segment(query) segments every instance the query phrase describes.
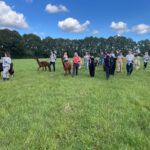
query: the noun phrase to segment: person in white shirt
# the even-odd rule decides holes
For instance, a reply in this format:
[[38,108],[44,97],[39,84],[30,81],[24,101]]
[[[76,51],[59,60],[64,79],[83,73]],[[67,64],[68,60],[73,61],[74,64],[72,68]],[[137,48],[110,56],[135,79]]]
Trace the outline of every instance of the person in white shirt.
[[87,51],[85,57],[84,55],[85,68],[88,69],[89,69],[89,61],[90,57]]
[[12,61],[11,60],[10,55],[7,51],[5,54],[5,57],[2,58],[3,68],[3,81],[9,80],[9,74],[10,66]]
[[131,74],[133,70],[134,56],[132,53],[132,51],[128,51],[128,55],[126,57],[127,65],[126,69],[127,67],[127,75],[131,75]]
[[145,52],[145,55],[143,57],[144,65],[144,69],[148,68],[147,67],[148,61],[150,60],[150,56],[149,56],[148,52]]
[[49,72],[51,72],[51,65],[53,65],[53,70],[55,73],[55,68],[56,56],[52,50],[50,53],[50,61],[49,68]]
[[115,55],[113,51],[112,51],[110,55],[111,57],[115,58]]

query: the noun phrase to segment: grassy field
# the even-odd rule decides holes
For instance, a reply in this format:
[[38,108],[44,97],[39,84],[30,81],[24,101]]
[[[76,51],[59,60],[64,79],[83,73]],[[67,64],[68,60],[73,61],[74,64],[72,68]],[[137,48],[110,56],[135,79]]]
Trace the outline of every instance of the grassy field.
[[64,71],[62,67],[61,61],[57,58],[56,68],[56,72],[45,72],[41,71],[37,72],[37,64],[34,59],[25,60],[14,60],[15,75],[14,78],[7,82],[0,81],[0,150],[150,150],[150,67],[149,65],[148,70],[144,71],[142,65],[140,71],[134,71],[131,77],[126,76],[125,66],[123,73],[117,74],[108,81],[106,79],[105,74],[102,70],[102,67],[96,67],[96,75],[93,79],[89,77],[89,72],[83,68],[79,72],[79,76],[73,78],[70,76],[64,77]]

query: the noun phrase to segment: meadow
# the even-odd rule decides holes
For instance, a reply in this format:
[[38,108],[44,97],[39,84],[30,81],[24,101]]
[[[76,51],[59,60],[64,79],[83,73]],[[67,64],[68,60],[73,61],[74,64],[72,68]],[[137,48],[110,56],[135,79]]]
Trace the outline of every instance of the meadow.
[[102,67],[97,66],[95,77],[90,79],[89,72],[83,68],[79,71],[79,75],[73,78],[70,76],[64,77],[64,71],[60,59],[57,59],[56,66],[56,72],[44,72],[41,70],[37,73],[37,62],[33,59],[21,59],[19,60],[13,60],[14,64],[15,73],[14,77],[8,82],[4,82],[0,79],[0,150],[150,150],[150,70],[150,65],[147,70],[143,70],[142,63],[139,71],[134,71],[133,73],[129,78],[126,74],[125,65],[124,68],[123,73],[116,73],[114,77],[111,76],[108,82],[104,73]]

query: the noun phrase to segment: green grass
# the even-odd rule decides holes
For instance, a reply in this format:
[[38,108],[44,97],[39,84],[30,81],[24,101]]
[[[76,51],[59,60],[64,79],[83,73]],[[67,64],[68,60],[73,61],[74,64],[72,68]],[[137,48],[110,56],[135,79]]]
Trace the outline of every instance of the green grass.
[[125,66],[123,73],[117,74],[108,81],[106,79],[105,74],[102,70],[102,67],[96,67],[96,75],[93,79],[89,77],[89,72],[83,68],[79,72],[79,76],[73,78],[70,76],[64,77],[64,71],[62,67],[61,61],[57,58],[56,67],[56,72],[50,72],[36,71],[37,67],[35,60],[25,60],[14,60],[15,75],[14,78],[7,82],[0,81],[0,150],[150,150],[150,92],[149,88],[150,84],[150,66],[145,72],[142,67],[139,71],[134,71],[131,77],[126,76]]

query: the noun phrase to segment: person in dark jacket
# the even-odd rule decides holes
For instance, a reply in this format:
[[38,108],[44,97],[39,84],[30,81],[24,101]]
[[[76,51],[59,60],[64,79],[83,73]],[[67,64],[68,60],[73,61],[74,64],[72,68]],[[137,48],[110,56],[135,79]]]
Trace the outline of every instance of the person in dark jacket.
[[111,63],[110,74],[113,75],[114,75],[116,67],[116,57],[111,56],[110,59],[111,59]]
[[93,56],[91,58],[90,56],[90,61],[89,64],[90,62],[89,67],[90,76],[93,77],[95,76],[95,60]]
[[106,76],[107,80],[109,79],[111,67],[111,61],[110,52],[107,52],[106,55],[106,57],[104,61],[105,65]]

